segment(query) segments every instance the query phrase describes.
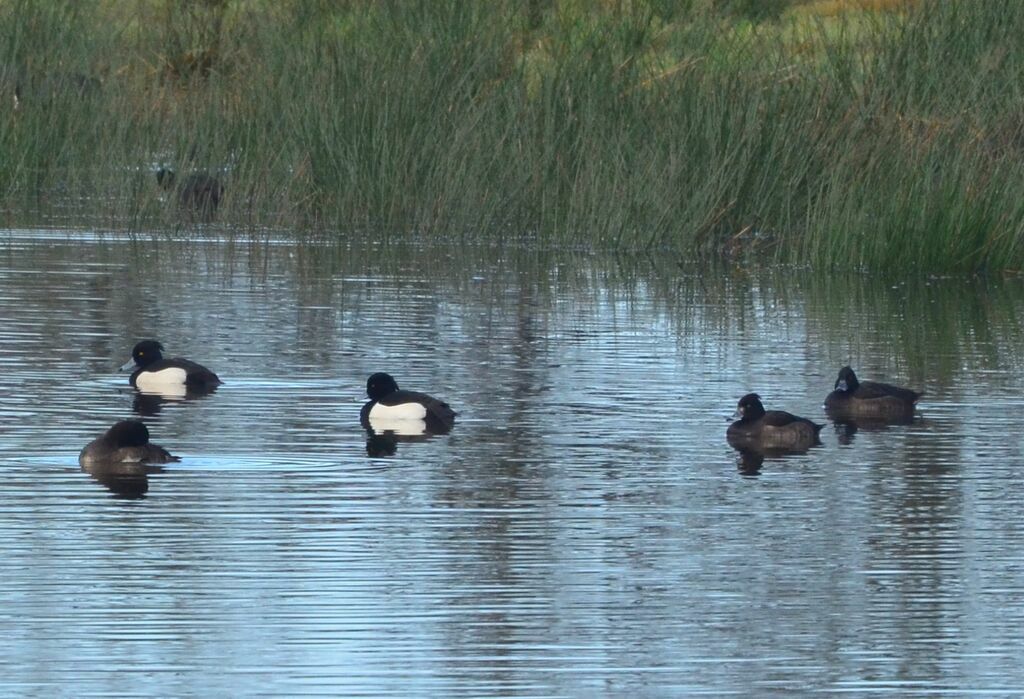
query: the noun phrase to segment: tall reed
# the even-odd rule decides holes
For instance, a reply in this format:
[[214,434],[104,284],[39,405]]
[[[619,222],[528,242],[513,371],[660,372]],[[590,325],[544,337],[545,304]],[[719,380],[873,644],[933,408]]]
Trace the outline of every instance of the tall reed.
[[216,174],[228,189],[217,218],[224,225],[289,227],[333,238],[359,237],[517,242],[623,249],[659,248],[687,256],[709,255],[865,269],[971,270],[1024,267],[1024,207],[1022,87],[1024,6],[955,0],[875,3],[876,10],[848,10],[857,3],[780,2],[757,14],[738,1],[726,15],[702,1],[598,0],[351,2],[340,0],[141,0],[125,12],[126,3],[13,0],[0,7],[0,87],[5,93],[0,120],[0,204],[17,220],[85,216],[95,224],[137,229],[175,226],[182,220],[175,198],[157,190],[153,173],[161,165]]

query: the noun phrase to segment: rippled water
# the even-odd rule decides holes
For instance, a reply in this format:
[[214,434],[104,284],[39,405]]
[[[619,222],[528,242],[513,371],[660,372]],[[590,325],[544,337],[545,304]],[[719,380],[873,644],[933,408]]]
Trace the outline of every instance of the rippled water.
[[[601,696],[759,695],[803,691],[895,694],[1024,692],[1024,486],[1018,477],[1024,452],[1024,283],[1020,279],[891,281],[780,270],[760,273],[683,266],[647,259],[617,259],[496,249],[362,246],[327,251],[273,240],[254,245],[203,237],[186,243],[59,232],[0,231],[0,542],[0,624],[8,637],[0,657],[0,689],[6,695],[204,695]],[[737,397],[757,390],[767,403],[824,422],[822,400],[845,362],[866,376],[927,391],[914,424],[853,432],[828,424],[820,448],[745,466],[724,440]],[[396,444],[392,457],[371,457],[358,419],[366,376],[390,370],[402,385],[446,398],[461,413],[452,434]],[[182,462],[137,475],[129,492],[78,468],[77,451],[116,420],[138,416]],[[226,383],[214,394],[188,402],[137,396],[116,369],[145,336],[213,368]]]

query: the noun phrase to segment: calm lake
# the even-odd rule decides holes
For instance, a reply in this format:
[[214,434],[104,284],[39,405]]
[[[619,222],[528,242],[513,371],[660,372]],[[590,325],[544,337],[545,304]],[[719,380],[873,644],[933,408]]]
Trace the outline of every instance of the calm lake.
[[[201,231],[191,241],[69,232],[0,230],[0,542],[0,621],[6,637],[0,657],[2,695],[255,695],[616,697],[794,693],[1016,694],[1024,688],[1024,340],[1024,280],[1017,278],[899,280],[787,269],[681,266],[662,256],[623,258],[483,247],[359,245],[330,250],[271,239],[252,244]],[[446,398],[460,415],[452,433],[375,448],[358,422],[367,376],[390,371],[401,386]],[[746,464],[724,439],[738,397],[758,391],[769,409],[785,409],[826,424],[819,448]],[[926,391],[913,424],[856,430],[827,422],[821,403],[845,363],[861,376]],[[79,469],[77,452],[116,420],[144,418],[154,440],[183,459],[139,477],[132,492]],[[151,337],[216,371],[225,382],[215,393],[190,401],[138,395],[119,371],[137,340]]]

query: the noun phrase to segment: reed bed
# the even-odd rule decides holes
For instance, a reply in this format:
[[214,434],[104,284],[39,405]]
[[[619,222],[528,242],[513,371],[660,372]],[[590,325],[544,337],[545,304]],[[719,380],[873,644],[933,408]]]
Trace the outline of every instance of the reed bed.
[[226,186],[216,222],[224,226],[285,228],[326,239],[361,238],[531,244],[619,250],[658,249],[689,258],[709,256],[854,269],[957,271],[1024,269],[1024,80],[1024,4],[954,0],[743,3],[584,0],[369,2],[318,0],[102,0],[11,0],[0,10],[0,205],[10,221],[84,217],[94,225],[144,231],[186,224],[174,197],[157,189],[154,173],[160,166],[215,174]]

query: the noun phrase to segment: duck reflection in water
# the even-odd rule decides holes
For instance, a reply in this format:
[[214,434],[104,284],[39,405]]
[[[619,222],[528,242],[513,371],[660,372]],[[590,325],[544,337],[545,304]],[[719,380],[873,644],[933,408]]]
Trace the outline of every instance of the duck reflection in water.
[[366,427],[367,440],[366,445],[367,454],[371,457],[384,457],[396,455],[399,443],[427,442],[438,434],[428,429],[426,422],[421,421],[407,421],[399,425],[374,421],[370,427]]
[[872,432],[888,430],[895,426],[912,424],[916,421],[912,415],[899,419],[882,420],[877,419],[831,416],[838,443],[843,446],[852,444],[856,435],[860,432]]
[[759,476],[765,459],[765,453],[753,449],[743,448],[737,448],[737,467],[740,474],[744,476]]
[[378,458],[396,455],[398,439],[391,433],[378,434],[374,433],[372,429],[367,431],[366,449],[367,455],[373,458]]
[[147,494],[149,486],[148,475],[163,472],[163,467],[148,464],[130,463],[114,463],[94,462],[87,465],[82,464],[82,471],[88,473],[99,483],[108,489],[117,497],[127,499],[141,499]]
[[139,420],[127,420],[116,423],[103,434],[86,445],[79,454],[79,467],[117,495],[136,498],[144,496],[148,490],[148,474],[162,472],[161,464],[180,461],[179,457],[173,455],[158,445],[150,443],[148,428]]
[[783,462],[792,457],[807,453],[809,449],[759,448],[748,446],[744,447],[735,447],[736,453],[737,470],[741,476],[760,476],[766,461],[777,462]]
[[132,402],[132,411],[142,417],[156,417],[165,405],[173,405],[195,400],[200,400],[215,393],[217,389],[216,385],[208,388],[182,391],[180,394],[173,392],[162,393],[156,392],[135,391]]

